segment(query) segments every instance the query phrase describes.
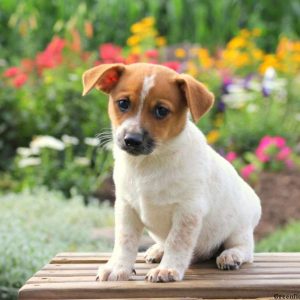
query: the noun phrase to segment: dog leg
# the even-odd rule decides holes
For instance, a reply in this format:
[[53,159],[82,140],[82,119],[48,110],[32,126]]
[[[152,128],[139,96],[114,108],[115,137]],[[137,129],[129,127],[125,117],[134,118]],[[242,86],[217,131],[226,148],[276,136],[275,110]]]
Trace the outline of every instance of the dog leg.
[[148,263],[159,263],[161,260],[163,256],[164,250],[162,245],[157,243],[153,245],[152,245],[146,252],[144,257],[147,264]]
[[104,266],[100,266],[97,275],[96,280],[103,281],[115,281],[128,280],[134,271],[134,265],[138,249],[139,241],[143,230],[143,226],[137,214],[127,202],[117,199],[115,206],[115,243],[113,253],[111,258]]
[[153,282],[161,282],[178,281],[183,279],[184,273],[191,261],[194,248],[196,244],[197,238],[200,232],[202,223],[202,216],[201,212],[189,211],[185,211],[185,208],[181,206],[176,208],[173,218],[172,226],[164,245],[164,254],[158,267],[151,269],[146,276],[146,280]]
[[233,234],[224,242],[224,246],[225,250],[217,257],[216,262],[219,269],[226,270],[233,270],[238,269],[245,262],[252,262],[253,260],[254,243],[253,238],[253,230],[249,230],[245,231],[240,231]]

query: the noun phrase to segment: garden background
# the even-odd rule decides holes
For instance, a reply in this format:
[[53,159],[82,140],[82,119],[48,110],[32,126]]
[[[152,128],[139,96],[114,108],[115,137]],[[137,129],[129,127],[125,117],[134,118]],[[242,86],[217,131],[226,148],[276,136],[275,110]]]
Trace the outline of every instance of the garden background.
[[300,158],[300,103],[299,95],[300,73],[300,2],[296,0],[229,0],[209,1],[185,0],[139,1],[127,0],[75,1],[1,0],[0,5],[0,246],[0,299],[15,299],[18,287],[54,255],[63,251],[98,251],[111,250],[113,241],[102,233],[113,226],[113,187],[111,178],[112,162],[110,151],[110,134],[106,96],[95,90],[82,99],[81,75],[87,69],[98,64],[115,62],[132,63],[140,61],[163,64],[179,72],[186,72],[205,83],[216,95],[215,107],[198,124],[212,146],[235,166],[238,171],[256,190],[262,200],[263,218],[256,231],[257,251],[300,251]]

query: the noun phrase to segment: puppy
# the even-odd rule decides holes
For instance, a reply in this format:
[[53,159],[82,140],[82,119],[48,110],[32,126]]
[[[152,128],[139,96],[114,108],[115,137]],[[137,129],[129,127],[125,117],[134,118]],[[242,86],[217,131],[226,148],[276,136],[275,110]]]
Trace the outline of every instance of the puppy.
[[128,280],[132,273],[142,232],[145,227],[156,243],[146,253],[145,258],[146,262],[159,262],[158,266],[150,270],[145,279],[151,282],[181,281],[191,261],[211,258],[222,245],[224,250],[216,259],[217,267],[224,270],[238,269],[243,262],[252,262],[254,249],[253,232],[260,218],[261,210],[259,198],[246,182],[240,177],[232,166],[208,145],[203,134],[188,118],[189,112],[196,123],[212,106],[214,98],[205,86],[188,75],[178,73],[162,66],[143,63],[129,64],[103,64],[86,71],[83,75],[84,95],[94,88],[109,94],[109,114],[112,125],[114,147],[113,151],[115,163],[113,176],[116,188],[115,219],[115,242],[113,254],[107,264],[99,268],[97,279],[105,281]]

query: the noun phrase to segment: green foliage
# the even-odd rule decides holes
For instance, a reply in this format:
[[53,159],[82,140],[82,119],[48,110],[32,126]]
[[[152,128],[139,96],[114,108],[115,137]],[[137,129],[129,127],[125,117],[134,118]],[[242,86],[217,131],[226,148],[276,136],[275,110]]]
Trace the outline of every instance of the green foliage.
[[299,236],[300,228],[300,221],[295,221],[276,231],[260,241],[256,246],[256,251],[259,252],[300,252],[300,234]]
[[[24,282],[52,258],[57,252],[72,251],[106,251],[112,247],[104,241],[94,237],[97,228],[113,225],[113,211],[108,205],[102,204],[101,206],[94,204],[85,207],[80,196],[73,195],[71,201],[67,203],[61,193],[57,192],[49,192],[44,189],[39,189],[32,193],[24,192],[20,194],[9,193],[1,196],[0,201],[1,220],[0,225],[0,299],[6,299],[11,297],[16,292],[15,288],[19,288]],[[8,292],[10,296],[4,297]]]
[[[90,39],[86,38],[84,42],[89,49],[95,49],[100,43],[109,42],[114,42],[122,46],[126,41],[131,24],[148,15],[155,16],[158,22],[158,29],[167,39],[172,44],[184,41],[203,44],[213,49],[223,45],[242,28],[251,28],[258,27],[263,30],[263,36],[260,41],[262,47],[266,50],[270,51],[275,49],[279,35],[284,34],[293,38],[298,37],[300,33],[300,4],[298,0],[277,1],[271,0],[258,1],[246,0],[221,0],[217,1],[205,0],[175,0],[163,1],[143,0],[139,1],[129,0],[122,0],[122,6],[119,0],[84,1],[80,0],[72,1],[50,1],[28,0],[24,2],[16,0],[2,0],[0,6],[0,53],[12,63],[15,55],[30,56],[42,49],[55,33],[68,35],[70,28],[75,27],[84,33],[86,19],[94,24],[94,38]],[[14,55],[10,55],[13,47]]]

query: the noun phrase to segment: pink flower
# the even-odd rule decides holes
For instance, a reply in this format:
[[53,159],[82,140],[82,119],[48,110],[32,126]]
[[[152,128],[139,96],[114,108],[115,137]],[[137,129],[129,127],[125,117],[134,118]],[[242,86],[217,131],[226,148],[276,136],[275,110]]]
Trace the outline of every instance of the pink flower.
[[22,71],[17,67],[11,67],[9,68],[5,71],[3,75],[8,78],[10,77],[14,77],[20,73]]
[[102,44],[99,48],[99,55],[105,64],[106,63],[110,63],[123,62],[124,60],[121,54],[122,48],[111,43],[105,43],[107,44]]
[[28,79],[28,78],[27,74],[23,73],[22,73],[18,75],[14,78],[13,83],[16,88],[19,88],[25,84]]
[[270,157],[269,159],[269,156],[264,153],[265,148],[261,147],[258,147],[255,151],[257,157],[261,162],[265,162],[269,161]]
[[251,174],[255,171],[255,166],[251,164],[249,164],[245,166],[240,170],[242,171],[240,171],[242,176],[244,179],[248,179]]
[[291,153],[291,149],[289,147],[285,146],[286,147],[283,147],[277,155],[278,156],[276,156],[278,160],[284,160],[288,158],[289,157]]
[[180,67],[180,63],[176,61],[167,61],[169,62],[162,63],[162,65],[170,68],[176,71],[177,72],[179,71]]
[[280,148],[284,147],[286,144],[286,143],[285,139],[279,136],[275,136],[273,139],[274,142],[277,147]]
[[237,154],[235,152],[231,151],[230,153],[229,151],[225,157],[229,162],[233,162],[237,157]]

